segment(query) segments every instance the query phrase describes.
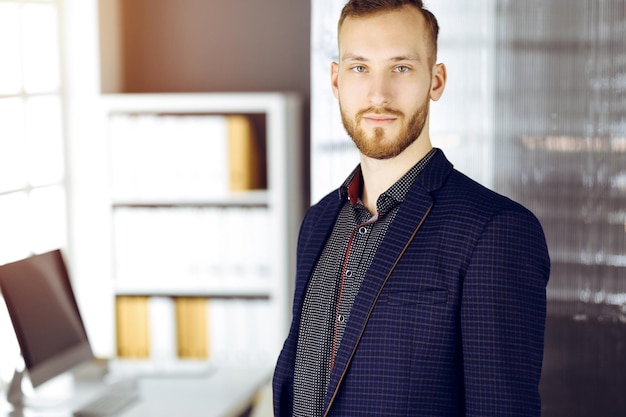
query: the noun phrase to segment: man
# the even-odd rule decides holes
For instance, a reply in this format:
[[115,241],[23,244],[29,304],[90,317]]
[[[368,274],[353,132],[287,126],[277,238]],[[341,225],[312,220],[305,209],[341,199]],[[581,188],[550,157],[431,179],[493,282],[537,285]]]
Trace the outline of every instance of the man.
[[538,386],[541,372],[549,259],[543,232],[536,218],[521,205],[488,190],[455,170],[440,150],[432,148],[429,136],[429,103],[442,97],[447,75],[444,65],[436,63],[438,23],[419,0],[350,0],[344,8],[338,25],[339,62],[331,64],[332,89],[339,102],[344,126],[360,151],[360,164],[339,189],[327,195],[307,212],[299,234],[293,321],[274,373],[274,410],[276,416],[539,416],[541,407]]

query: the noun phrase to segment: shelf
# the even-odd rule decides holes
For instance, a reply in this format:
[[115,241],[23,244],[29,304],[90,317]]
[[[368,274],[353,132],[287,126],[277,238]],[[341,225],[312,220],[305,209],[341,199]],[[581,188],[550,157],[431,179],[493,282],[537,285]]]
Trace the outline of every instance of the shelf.
[[[114,291],[116,296],[154,296],[187,297],[228,298],[255,299],[270,299],[272,295],[272,289],[268,281],[262,282],[258,278],[250,279],[236,278],[232,280],[221,278],[218,280],[191,280],[174,280],[170,279],[168,284],[166,280],[159,281],[159,280],[147,282],[119,281],[114,283]],[[237,281],[234,285],[233,280]]]
[[112,201],[112,208],[155,208],[198,207],[266,207],[270,204],[267,190],[253,190],[251,191],[232,193],[222,196],[217,196],[213,198],[195,199],[187,198],[175,199],[171,198],[165,199],[147,199],[149,198],[133,199],[119,198]]

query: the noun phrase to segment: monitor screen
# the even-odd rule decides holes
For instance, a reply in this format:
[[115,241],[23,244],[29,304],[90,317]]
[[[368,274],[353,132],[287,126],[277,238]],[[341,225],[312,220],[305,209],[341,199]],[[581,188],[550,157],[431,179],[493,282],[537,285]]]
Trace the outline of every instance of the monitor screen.
[[93,359],[93,355],[71,285],[68,273],[61,251],[55,250],[43,254],[35,255],[19,261],[0,266],[0,291],[5,301],[21,350],[32,385],[36,387],[52,378],[61,374],[80,364]]

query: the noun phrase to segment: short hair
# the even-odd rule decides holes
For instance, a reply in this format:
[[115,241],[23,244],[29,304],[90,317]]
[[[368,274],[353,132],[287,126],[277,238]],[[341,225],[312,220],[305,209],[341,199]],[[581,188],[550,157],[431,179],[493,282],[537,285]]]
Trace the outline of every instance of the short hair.
[[430,39],[431,52],[430,56],[433,65],[436,61],[437,55],[437,45],[439,30],[439,26],[436,18],[433,13],[426,9],[422,0],[349,0],[343,8],[338,23],[338,29],[340,29],[344,21],[348,17],[362,17],[381,12],[396,10],[406,5],[414,7],[420,11],[426,21]]

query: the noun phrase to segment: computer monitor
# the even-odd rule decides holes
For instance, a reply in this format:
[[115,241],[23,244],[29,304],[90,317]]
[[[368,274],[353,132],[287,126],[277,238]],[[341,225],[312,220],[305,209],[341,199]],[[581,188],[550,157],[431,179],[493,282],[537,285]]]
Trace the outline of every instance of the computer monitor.
[[31,384],[35,387],[73,368],[94,358],[74,294],[64,259],[60,250],[56,250],[0,266],[0,291],[4,299],[14,328]]

